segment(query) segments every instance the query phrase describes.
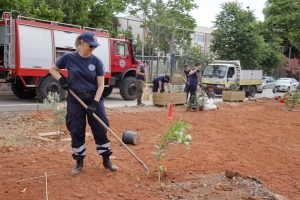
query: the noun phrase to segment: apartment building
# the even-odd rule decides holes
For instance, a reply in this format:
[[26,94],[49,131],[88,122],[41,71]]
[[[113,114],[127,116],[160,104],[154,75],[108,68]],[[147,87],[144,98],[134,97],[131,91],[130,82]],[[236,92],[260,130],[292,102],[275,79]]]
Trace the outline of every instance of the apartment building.
[[[142,20],[139,18],[132,16],[125,16],[123,17],[118,17],[119,24],[118,31],[125,31],[130,27],[132,28],[132,32],[133,36],[135,39],[139,36],[142,41],[143,41],[146,35],[146,30],[144,30],[142,26],[143,24]],[[208,53],[210,48],[212,36],[211,34],[213,30],[213,29],[206,27],[201,26],[197,26],[194,31],[196,31],[191,35],[192,41],[192,45],[195,46],[200,46],[202,50],[204,53]]]

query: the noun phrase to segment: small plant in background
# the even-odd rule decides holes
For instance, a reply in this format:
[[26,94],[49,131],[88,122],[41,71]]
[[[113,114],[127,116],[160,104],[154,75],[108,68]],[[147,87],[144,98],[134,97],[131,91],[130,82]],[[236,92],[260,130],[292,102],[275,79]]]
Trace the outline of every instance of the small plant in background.
[[239,91],[239,84],[238,83],[234,83],[230,85],[228,89],[230,91]]
[[61,129],[62,123],[63,125],[65,121],[66,111],[65,107],[59,105],[60,99],[59,94],[57,93],[53,93],[49,92],[45,100],[43,101],[46,107],[52,110],[53,112],[54,119],[53,122],[54,125],[59,128],[59,133],[61,133]]
[[296,106],[296,105],[300,103],[300,86],[298,86],[295,92],[296,93],[288,93],[290,92],[285,93],[284,98],[284,102],[287,109],[287,110],[292,111]]
[[180,144],[186,146],[184,147],[189,147],[189,145],[192,139],[191,135],[188,134],[189,128],[190,130],[190,125],[182,121],[180,121],[173,124],[162,137],[158,145],[156,146],[157,150],[158,151],[154,152],[157,161],[158,167],[158,179],[160,183],[162,175],[166,173],[166,169],[161,163],[161,161],[165,158],[167,149],[168,149],[169,144]]

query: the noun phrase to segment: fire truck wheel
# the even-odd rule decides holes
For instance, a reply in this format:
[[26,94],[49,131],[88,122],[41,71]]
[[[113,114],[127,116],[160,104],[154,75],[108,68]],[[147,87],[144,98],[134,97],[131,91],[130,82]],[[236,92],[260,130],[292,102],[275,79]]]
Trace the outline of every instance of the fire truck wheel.
[[12,82],[11,87],[12,91],[18,98],[23,99],[33,99],[36,95],[35,89],[33,88],[27,88],[23,87],[22,81],[20,79],[16,79],[16,80]]
[[49,92],[54,93],[56,93],[55,92],[60,94],[60,100],[64,100],[66,94],[65,90],[63,90],[60,86],[59,82],[52,77],[51,75],[47,75],[40,80],[38,89],[37,90],[37,99],[42,102],[47,96]]
[[112,93],[113,87],[111,86],[109,87],[105,87],[103,92],[102,95],[103,98],[107,97]]
[[124,100],[132,100],[136,99],[137,94],[136,91],[135,80],[137,80],[133,77],[126,77],[121,84],[120,90],[120,94]]

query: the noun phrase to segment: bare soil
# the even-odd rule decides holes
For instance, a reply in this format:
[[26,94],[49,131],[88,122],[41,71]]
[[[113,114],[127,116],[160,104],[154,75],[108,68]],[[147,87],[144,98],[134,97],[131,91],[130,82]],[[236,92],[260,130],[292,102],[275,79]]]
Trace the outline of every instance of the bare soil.
[[[129,146],[136,154],[151,170],[149,175],[145,174],[142,166],[111,136],[113,152],[112,161],[122,169],[114,174],[103,168],[101,158],[97,155],[93,139],[87,129],[87,155],[82,173],[76,177],[71,176],[71,169],[74,165],[71,155],[70,141],[59,140],[70,138],[64,126],[63,128],[64,135],[56,141],[50,142],[35,139],[41,133],[45,132],[56,131],[57,127],[53,125],[51,111],[47,111],[24,113],[0,113],[0,199],[10,200],[55,199],[73,200],[78,199],[206,199],[214,200],[251,199],[282,199],[286,198],[294,200],[300,199],[300,112],[291,112],[282,110],[283,104],[273,100],[262,100],[239,103],[221,103],[218,110],[197,112],[187,112],[183,106],[176,106],[173,110],[173,120],[167,118],[168,109],[164,108],[147,106],[143,108],[130,107],[107,109],[110,126],[121,138],[124,131],[129,130],[138,132],[142,138],[137,146]],[[167,170],[162,182],[158,183],[157,164],[153,153],[158,140],[171,124],[178,120],[183,120],[192,125],[191,134],[193,138],[189,149],[176,145],[171,145],[163,163]]]

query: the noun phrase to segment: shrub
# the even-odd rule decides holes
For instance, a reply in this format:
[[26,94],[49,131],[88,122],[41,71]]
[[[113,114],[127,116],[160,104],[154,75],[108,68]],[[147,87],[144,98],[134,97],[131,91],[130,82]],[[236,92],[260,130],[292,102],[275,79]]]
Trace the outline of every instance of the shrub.
[[296,105],[300,103],[300,86],[298,86],[295,92],[296,93],[289,93],[287,92],[284,96],[285,101],[284,102],[287,109],[288,110],[290,111],[294,109]]
[[239,84],[237,83],[233,83],[235,84],[231,84],[228,89],[230,91],[239,91]]
[[61,126],[65,121],[66,111],[65,107],[59,106],[60,98],[58,93],[53,93],[49,92],[45,100],[43,101],[45,106],[53,111],[54,121],[53,119],[54,125],[59,127],[59,132],[61,132]]

